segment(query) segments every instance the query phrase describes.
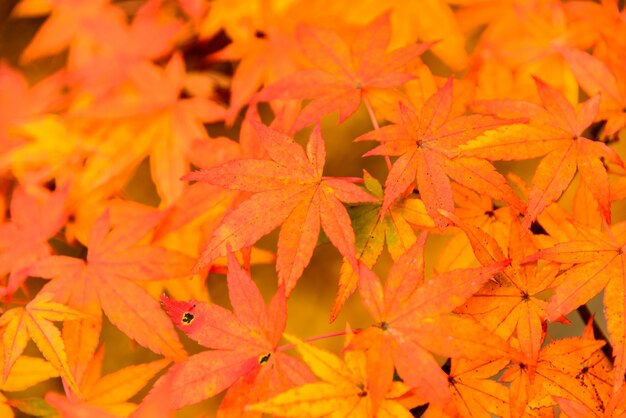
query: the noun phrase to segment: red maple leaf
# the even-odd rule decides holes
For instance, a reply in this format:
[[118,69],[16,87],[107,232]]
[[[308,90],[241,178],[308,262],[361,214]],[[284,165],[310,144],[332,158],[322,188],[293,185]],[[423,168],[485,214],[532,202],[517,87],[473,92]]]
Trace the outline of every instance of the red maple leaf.
[[294,385],[306,383],[312,379],[312,374],[302,362],[277,350],[287,320],[287,309],[284,289],[280,287],[267,308],[258,289],[250,277],[240,266],[233,253],[229,253],[228,273],[227,277],[229,294],[233,312],[216,305],[195,301],[174,301],[163,295],[161,299],[173,322],[188,336],[210,350],[199,353],[174,366],[156,383],[154,393],[145,398],[147,403],[153,402],[152,396],[158,396],[162,388],[168,391],[167,408],[176,409],[201,401],[228,389],[227,393],[220,406],[219,416],[240,416],[246,404],[265,399]]

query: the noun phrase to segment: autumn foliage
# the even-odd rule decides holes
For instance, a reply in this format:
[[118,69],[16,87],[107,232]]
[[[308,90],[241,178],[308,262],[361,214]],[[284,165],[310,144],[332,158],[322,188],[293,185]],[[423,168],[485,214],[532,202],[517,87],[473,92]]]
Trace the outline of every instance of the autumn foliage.
[[626,6],[619,0],[426,0],[420,1],[228,0],[10,0],[0,45],[0,364],[0,416],[79,417],[416,417],[626,417]]

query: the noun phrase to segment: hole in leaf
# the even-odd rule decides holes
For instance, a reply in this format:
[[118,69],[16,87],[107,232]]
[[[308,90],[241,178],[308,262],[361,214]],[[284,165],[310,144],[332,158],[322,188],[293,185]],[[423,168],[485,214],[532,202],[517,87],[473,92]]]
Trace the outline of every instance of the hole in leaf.
[[185,312],[183,315],[182,320],[181,320],[183,324],[188,325],[190,325],[193,320],[194,320],[195,316],[191,313],[189,312]]
[[269,361],[270,357],[271,357],[271,353],[267,353],[267,354],[260,356],[258,360],[258,363],[261,365]]
[[533,221],[530,228],[531,232],[536,235],[548,235],[547,231],[536,221]]

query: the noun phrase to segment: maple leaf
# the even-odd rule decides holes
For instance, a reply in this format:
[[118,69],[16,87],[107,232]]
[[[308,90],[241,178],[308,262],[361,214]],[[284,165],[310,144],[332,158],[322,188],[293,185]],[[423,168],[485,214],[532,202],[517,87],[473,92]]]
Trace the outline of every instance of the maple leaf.
[[374,342],[387,347],[381,351],[392,357],[397,371],[406,384],[415,389],[420,396],[448,412],[453,412],[447,377],[429,352],[452,358],[462,357],[477,358],[483,356],[501,356],[509,358],[519,356],[500,338],[491,334],[488,330],[472,320],[455,315],[451,311],[462,304],[484,284],[508,264],[508,260],[485,267],[452,271],[425,282],[423,276],[423,254],[424,240],[419,240],[392,266],[384,288],[376,275],[361,264],[359,288],[363,302],[377,324],[358,334],[355,338],[360,347],[367,347]]
[[10,273],[10,279],[6,288],[1,292],[11,297],[27,277],[27,269],[34,263],[50,255],[51,249],[48,242],[62,227],[66,221],[68,214],[65,207],[68,193],[68,187],[61,187],[53,192],[44,189],[33,187],[29,188],[19,187],[13,191],[10,208],[11,214],[10,222],[0,224],[0,276]]
[[[449,389],[452,394],[452,399],[460,415],[464,417],[479,417],[491,414],[501,417],[509,417],[508,391],[505,386],[491,379],[501,371],[508,363],[508,359],[480,360],[452,359],[448,379]],[[443,410],[435,405],[430,405],[424,416],[426,418],[443,417],[447,416]]]
[[310,26],[299,26],[297,32],[297,37],[303,53],[312,64],[314,69],[300,71],[285,77],[261,91],[254,99],[264,101],[279,99],[313,99],[303,110],[290,129],[294,132],[319,120],[323,116],[334,111],[339,110],[339,123],[355,112],[370,89],[396,87],[413,78],[411,74],[399,72],[406,64],[426,51],[433,43],[411,45],[386,53],[391,31],[388,12],[366,25],[355,34],[351,43],[347,42],[334,32]]
[[[598,362],[594,355],[602,346],[605,342],[586,338],[565,338],[554,341],[542,348],[536,361],[532,363],[518,363],[510,365],[501,378],[502,381],[511,382],[510,391],[510,398],[511,416],[516,417],[522,416],[525,410],[551,406],[556,403],[551,396],[562,397],[580,402],[592,410],[603,407],[604,401],[609,398],[612,386],[608,379],[606,371],[597,370],[595,366]],[[588,390],[589,386],[593,386],[593,390]]]
[[80,385],[81,400],[73,399],[64,399],[61,395],[51,392],[46,395],[45,399],[57,409],[64,416],[74,414],[78,415],[82,411],[90,411],[98,416],[128,416],[137,406],[128,400],[135,395],[157,374],[169,364],[169,360],[163,359],[141,364],[134,364],[103,376],[101,374],[104,355],[104,346],[101,346],[95,353],[88,366]]
[[[230,84],[230,105],[226,117],[226,124],[232,124],[242,107],[249,103],[259,87],[279,80],[297,70],[298,45],[294,35],[294,26],[298,20],[293,17],[302,17],[311,10],[301,11],[303,3],[295,2],[285,7],[254,0],[241,7],[222,1],[212,2],[211,9],[201,29],[201,37],[212,35],[222,26],[232,42],[218,52],[210,55],[207,59],[221,61],[239,61]],[[252,19],[255,24],[249,24]]]
[[[178,198],[169,207],[164,210],[165,214],[163,218],[155,228],[153,242],[157,242],[164,237],[192,223],[197,223],[200,218],[203,224],[217,224],[224,214],[232,205],[238,194],[234,191],[226,190],[217,186],[199,182],[186,187]],[[244,151],[242,146],[225,137],[220,137],[207,140],[199,139],[192,142],[191,147],[191,163],[196,166],[202,168],[212,167],[233,159],[242,158]],[[197,248],[199,244],[193,244]]]
[[[558,403],[562,412],[572,417],[588,416],[605,417],[622,416],[624,407],[623,399],[625,386],[622,386],[619,390],[610,392],[606,390],[607,386],[611,384],[612,376],[611,377],[612,363],[610,357],[605,354],[604,350],[598,350],[588,359],[585,365],[577,377],[584,385],[594,391],[593,399],[594,403],[588,403],[583,399],[576,399],[570,396],[565,397],[560,394],[552,394],[553,400]],[[595,319],[592,315],[588,320],[583,333],[583,340],[592,341],[595,339],[594,323]]]
[[[190,248],[202,248],[225,214],[235,206],[245,200],[249,195],[203,182],[197,182],[184,189],[183,193],[172,206],[166,209],[166,214],[156,229],[153,240],[157,241],[167,235],[184,227],[186,231],[193,231],[199,236],[197,240],[188,241]],[[260,120],[253,105],[248,111],[245,118],[242,122],[238,142],[225,137],[211,138],[207,140],[199,139],[192,142],[191,163],[201,169],[219,166],[227,161],[246,158],[267,158],[255,129],[249,124],[251,119]],[[266,256],[257,260],[262,262],[275,260],[275,255],[265,251]],[[202,224],[201,233],[197,233],[199,228],[192,226],[183,227],[191,223],[195,225]],[[264,253],[257,248],[253,248],[253,253]],[[252,263],[257,259],[253,256]],[[190,299],[195,297],[186,297]]]
[[478,228],[465,223],[451,214],[446,214],[454,224],[462,229],[468,238],[476,257],[482,265],[487,266],[508,259],[512,262],[499,274],[497,280],[488,282],[481,290],[477,292],[462,306],[456,312],[468,315],[500,337],[507,339],[516,331],[521,351],[532,359],[536,359],[544,339],[543,321],[547,318],[546,310],[547,302],[537,295],[554,285],[558,269],[547,267],[539,271],[536,265],[525,263],[528,256],[536,252],[536,248],[531,239],[531,235],[521,227],[520,222],[515,216],[511,216],[508,244],[504,249],[496,242],[494,238]]
[[136,66],[145,66],[147,62],[162,58],[170,52],[183,24],[161,7],[161,0],[150,0],[143,3],[138,10],[132,12],[132,22],[130,22],[131,16],[120,18],[120,12],[111,16],[102,16],[96,19],[90,18],[88,22],[88,35],[73,38],[67,64],[69,71],[68,77],[76,97],[75,101],[80,103],[82,99],[91,102],[105,100],[131,76]]
[[554,395],[552,397],[558,404],[562,413],[566,413],[568,417],[577,418],[596,417],[600,418],[621,417],[626,416],[626,403],[624,402],[626,394],[626,386],[622,386],[621,389],[613,394],[609,401],[602,404],[593,405],[595,408],[590,407],[579,400],[571,399]]
[[403,33],[409,42],[415,39],[428,40],[441,40],[432,46],[432,52],[450,67],[453,71],[460,71],[466,68],[468,61],[466,46],[466,38],[460,27],[462,23],[455,15],[450,3],[444,0],[429,0],[418,4],[402,2],[391,3],[391,7],[396,16],[392,15],[392,21],[395,25],[394,29],[398,32]]
[[183,191],[182,195],[168,208],[165,211],[165,215],[163,219],[155,229],[154,240],[156,241],[200,219],[207,221],[209,219],[216,223],[232,205],[235,200],[236,194],[234,192],[204,183],[197,183],[191,185]]
[[211,349],[192,356],[169,369],[167,373],[155,383],[153,392],[145,400],[151,403],[151,396],[158,396],[162,388],[168,392],[168,409],[175,409],[201,401],[228,389],[217,416],[233,416],[242,412],[246,402],[252,402],[266,398],[275,392],[310,380],[310,373],[303,363],[277,350],[286,322],[287,310],[284,292],[281,286],[267,308],[258,289],[250,277],[240,266],[233,253],[229,252],[229,258],[227,282],[233,313],[217,305],[194,301],[174,301],[163,295],[161,299],[166,310],[179,329],[192,339],[204,346]]
[[[72,184],[75,180],[77,171],[82,170],[84,158],[90,155],[92,148],[82,135],[77,135],[63,118],[53,115],[47,115],[21,124],[11,131],[15,135],[20,136],[23,142],[20,146],[13,149],[0,159],[0,166],[6,164],[11,170],[16,178],[23,184],[42,184],[53,181],[57,184]],[[69,193],[71,201],[67,205],[72,206],[71,199],[72,193]]]
[[[470,6],[476,8],[475,12],[485,17],[492,13],[496,15],[489,19],[486,29],[482,32],[473,55],[480,90],[488,93],[486,98],[534,98],[532,77],[537,76],[560,89],[570,101],[574,101],[578,96],[578,86],[572,73],[558,50],[559,45],[567,45],[574,48],[589,49],[597,37],[588,28],[588,24],[582,24],[569,20],[566,15],[566,6],[564,2],[550,1],[527,2],[526,1],[498,2],[494,5],[482,1]],[[463,18],[468,15],[459,15]]]
[[[507,206],[500,207],[489,197],[471,190],[457,183],[453,183],[452,187],[454,194],[456,207],[455,214],[464,223],[477,227],[489,234],[502,247],[506,247],[509,239],[509,228],[511,217],[518,215]],[[441,273],[455,269],[478,266],[476,258],[472,251],[472,247],[466,235],[461,233],[454,233],[437,259],[433,270],[437,273]]]
[[85,2],[78,0],[52,0],[51,4],[50,15],[44,23],[28,46],[23,52],[21,58],[22,62],[26,63],[45,56],[58,53],[67,47],[72,41],[88,33],[91,20],[106,19],[123,19],[120,9],[110,4],[108,0],[100,0]]
[[449,115],[453,105],[453,81],[450,77],[445,85],[427,100],[419,113],[400,103],[400,123],[388,125],[359,137],[355,141],[376,140],[382,143],[363,156],[379,155],[400,156],[393,164],[385,183],[385,193],[381,212],[385,214],[389,207],[413,182],[417,181],[419,192],[429,214],[439,228],[443,229],[448,221],[438,213],[438,209],[444,209],[450,212],[454,212],[454,199],[449,177],[469,188],[488,195],[494,199],[507,202],[517,210],[523,212],[525,207],[503,178],[488,161],[475,158],[455,158],[456,147],[487,131],[513,122],[502,119],[477,115],[461,116],[449,119]]
[[205,267],[218,257],[226,254],[226,246],[230,245],[234,251],[254,244],[258,239],[282,224],[278,240],[277,267],[279,283],[284,285],[287,295],[292,290],[311,258],[321,228],[343,256],[356,266],[354,235],[348,214],[342,203],[373,202],[375,198],[345,179],[322,177],[326,154],[324,141],[319,125],[313,129],[305,151],[289,137],[259,123],[252,121],[271,160],[244,159],[232,161],[216,167],[191,173],[183,178],[187,180],[203,181],[226,188],[256,193],[226,216],[205,247],[196,266],[196,270]]
[[570,48],[562,48],[561,52],[565,58],[584,91],[590,96],[600,93],[601,97],[599,117],[607,120],[603,134],[608,137],[613,135],[626,126],[626,80],[626,66],[615,64],[615,73],[600,60],[586,52]]
[[22,73],[14,69],[2,61],[0,65],[0,166],[2,166],[5,152],[21,143],[20,139],[11,132],[10,128],[31,120],[45,112],[52,109],[52,105],[58,96],[58,91],[61,86],[61,76],[57,73],[39,82],[31,87]]
[[[585,137],[584,132],[597,117],[600,97],[595,96],[582,103],[577,112],[561,92],[535,77],[536,86],[542,101],[542,107],[526,101],[502,100],[479,102],[474,107],[478,109],[503,116],[514,117],[526,116],[531,118],[531,125],[513,125],[494,131],[494,135],[487,134],[461,147],[461,154],[493,159],[511,160],[534,158],[538,156],[545,155],[535,172],[528,198],[528,211],[523,223],[524,228],[528,228],[545,207],[557,200],[568,186],[577,170],[583,180],[598,202],[604,218],[610,223],[610,201],[608,176],[601,158],[623,167],[623,163],[618,155],[605,144]],[[511,147],[515,147],[516,153],[510,152]]]
[[[577,238],[562,242],[527,257],[525,261],[530,262],[541,259],[571,266],[559,276],[561,283],[556,289],[546,309],[549,320],[556,319],[585,303],[604,289],[604,305],[606,313],[607,326],[613,345],[616,390],[622,385],[624,372],[626,371],[626,327],[625,320],[626,310],[624,281],[626,277],[626,222],[620,222],[601,231],[576,223]],[[561,221],[562,225],[568,223]]]
[[[408,198],[396,202],[387,212],[385,216],[381,219],[380,212],[383,196],[383,190],[381,184],[367,172],[364,172],[364,183],[368,192],[379,199],[377,203],[359,205],[349,210],[355,235],[356,258],[370,268],[374,265],[382,252],[385,242],[388,250],[394,260],[398,258],[408,250],[416,241],[416,237],[411,225],[430,227],[435,225],[427,214],[423,203],[420,199]],[[356,290],[358,283],[358,272],[353,269],[349,261],[344,259],[340,272],[338,292],[330,316],[331,323],[335,319],[348,297]]]
[[[311,383],[288,390],[264,402],[251,405],[247,409],[289,417],[298,417],[307,416],[314,417],[327,416],[346,417],[351,416],[374,417],[412,417],[411,413],[395,400],[386,398],[390,393],[384,393],[382,399],[373,399],[371,389],[376,383],[367,373],[367,357],[364,351],[346,351],[343,361],[335,355],[306,343],[295,337],[286,334],[286,339],[295,344],[302,357],[316,375],[324,381]],[[407,392],[408,388],[400,382],[391,382],[392,373],[382,373],[377,375],[390,377],[387,383],[388,391],[397,397],[402,391]]]
[[[582,1],[577,1],[565,3],[564,7],[569,19],[582,26],[592,37],[597,38],[594,47],[594,53],[598,53],[611,60],[616,62],[620,62],[620,57],[626,50],[626,43],[624,40],[624,34],[626,34],[626,27],[623,20],[623,10],[620,10],[619,2],[612,0],[604,0],[598,3]],[[579,50],[585,50],[589,48],[579,48]],[[615,54],[614,58],[610,56]]]
[[[182,193],[184,185],[179,178],[189,170],[191,142],[200,138],[208,138],[203,123],[214,122],[223,118],[225,111],[220,105],[204,97],[180,98],[186,76],[185,65],[181,54],[176,53],[170,59],[164,69],[148,63],[135,66],[130,70],[128,80],[138,100],[129,100],[128,95],[121,92],[107,100],[75,113],[73,119],[89,133],[97,126],[97,135],[100,139],[96,151],[87,160],[78,184],[82,190],[91,190],[108,181],[116,174],[123,173],[150,155],[151,175],[164,206],[171,205]],[[132,147],[128,147],[129,129],[137,135]]]
[[[0,384],[0,390],[7,392],[22,391],[27,389],[39,383],[59,376],[59,372],[56,367],[49,362],[41,358],[19,355],[13,364],[6,380]],[[3,363],[5,358],[3,350],[1,356]],[[4,351],[4,344],[0,346]]]
[[97,347],[102,323],[103,310],[112,324],[140,344],[169,358],[180,359],[186,356],[171,323],[159,307],[158,303],[142,288],[132,281],[137,280],[160,280],[189,275],[193,262],[192,258],[181,253],[154,246],[137,244],[157,223],[162,215],[158,213],[145,216],[110,229],[109,215],[106,211],[93,225],[89,238],[89,249],[85,260],[64,256],[52,256],[39,262],[29,271],[30,275],[54,279],[45,285],[44,290],[54,294],[56,299],[86,314],[85,318],[64,325],[63,337],[66,342],[72,373],[79,383],[88,363]]
[[29,339],[33,340],[46,359],[54,366],[73,390],[77,388],[76,383],[69,368],[64,344],[59,330],[53,325],[52,321],[70,321],[80,319],[82,314],[66,306],[51,301],[52,294],[41,292],[24,307],[10,309],[0,317],[0,327],[4,327],[2,335],[2,342],[4,358],[3,381],[7,380],[13,366],[18,358],[23,352]]

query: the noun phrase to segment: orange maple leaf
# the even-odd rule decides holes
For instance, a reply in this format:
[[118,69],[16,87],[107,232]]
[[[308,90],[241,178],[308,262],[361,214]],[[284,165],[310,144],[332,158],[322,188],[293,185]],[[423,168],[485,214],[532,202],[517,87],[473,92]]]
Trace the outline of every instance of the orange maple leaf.
[[547,302],[539,297],[539,293],[553,286],[558,269],[547,267],[539,271],[537,266],[525,263],[526,257],[536,252],[536,248],[528,231],[521,228],[518,217],[510,216],[509,241],[507,247],[501,248],[494,238],[478,228],[467,224],[451,214],[445,214],[453,223],[465,232],[477,258],[482,265],[487,266],[508,259],[512,262],[498,276],[498,280],[489,282],[462,306],[456,312],[468,315],[499,336],[507,339],[516,331],[521,351],[532,359],[536,359],[544,339],[543,321],[547,318],[546,310]]
[[[409,391],[407,386],[398,381],[392,381],[393,373],[379,373],[375,376],[368,375],[368,361],[377,363],[369,367],[382,367],[375,358],[369,358],[365,352],[358,350],[345,352],[343,361],[335,355],[304,342],[295,337],[286,335],[286,339],[294,343],[305,361],[322,381],[310,383],[286,391],[264,402],[252,405],[247,409],[288,417],[300,417],[304,416],[317,417],[335,415],[339,417],[348,416],[388,418],[394,417],[411,418],[409,410],[393,399]],[[374,398],[372,389],[381,382],[376,382],[376,378],[387,378],[388,382],[383,382],[386,390],[380,399]],[[392,364],[388,362],[389,372],[391,372]]]
[[[528,198],[528,212],[523,223],[523,228],[528,228],[538,215],[551,203],[557,200],[569,185],[577,170],[599,204],[603,216],[610,224],[610,199],[608,175],[601,158],[623,167],[623,163],[617,153],[604,144],[585,137],[584,132],[595,120],[598,114],[600,97],[595,96],[582,103],[577,112],[560,91],[535,78],[536,86],[542,102],[542,106],[529,102],[509,100],[496,100],[476,103],[475,108],[505,117],[530,117],[531,125],[513,125],[494,131],[494,135],[487,134],[461,147],[461,154],[498,160],[508,160],[527,159],[545,155],[536,170]],[[511,152],[513,146],[517,152]]]
[[[592,402],[588,402],[589,398],[573,396],[561,393],[551,394],[554,401],[558,403],[562,411],[573,418],[588,417],[594,416],[604,418],[623,416],[626,408],[624,401],[624,396],[626,392],[624,384],[619,390],[608,391],[613,380],[611,374],[613,366],[611,359],[605,349],[610,347],[603,346],[602,350],[598,350],[593,353],[576,377],[582,383],[584,388],[589,388],[593,391]],[[583,334],[583,341],[595,341],[595,335],[594,326],[595,320],[593,316],[587,321]]]
[[613,71],[603,62],[589,53],[571,48],[563,47],[561,51],[582,88],[588,95],[593,96],[600,93],[601,97],[599,117],[607,120],[603,134],[608,137],[613,135],[626,126],[626,66],[621,63],[615,63]]
[[[151,175],[163,204],[170,205],[182,194],[185,185],[179,179],[189,168],[191,145],[194,140],[208,138],[203,123],[214,122],[223,118],[225,111],[221,106],[205,97],[180,98],[187,75],[182,55],[177,53],[172,56],[163,69],[148,62],[133,66],[129,72],[127,81],[138,100],[130,100],[124,90],[86,109],[74,113],[73,117],[89,133],[99,139],[97,150],[89,156],[79,181],[83,193],[107,183],[117,174],[123,173],[150,154]],[[132,147],[128,147],[128,129],[137,134]]]
[[301,46],[304,54],[311,63],[314,69],[300,71],[286,77],[267,87],[256,96],[256,100],[266,101],[276,99],[313,99],[299,115],[291,129],[296,131],[319,120],[323,116],[334,111],[339,110],[339,123],[356,111],[362,100],[370,89],[397,87],[415,76],[400,71],[406,64],[426,51],[433,43],[409,45],[391,52],[386,52],[391,35],[391,27],[389,21],[389,14],[385,13],[362,28],[354,36],[352,42],[348,43],[334,32],[310,26],[300,26],[297,31],[298,42]]
[[[581,403],[590,409],[602,408],[605,400],[609,398],[612,386],[606,370],[594,369],[600,363],[596,355],[605,342],[586,338],[565,338],[554,341],[542,348],[536,361],[529,363],[516,363],[509,366],[501,378],[502,381],[510,382],[510,400],[511,416],[516,417],[523,416],[524,412],[534,408],[550,406],[556,403],[549,396],[564,397]],[[594,388],[589,391],[589,385]]]
[[68,352],[72,373],[79,383],[98,344],[102,322],[102,311],[104,311],[112,324],[142,345],[169,358],[178,359],[184,358],[186,354],[169,320],[152,297],[132,280],[158,280],[188,276],[193,264],[193,258],[178,252],[155,246],[137,244],[161,220],[162,214],[155,213],[111,229],[107,211],[93,225],[89,238],[89,249],[85,260],[64,256],[51,256],[39,262],[28,271],[30,275],[53,279],[43,289],[55,295],[56,299],[88,315],[64,326],[64,340],[68,342]]
[[90,21],[99,19],[116,20],[123,18],[120,9],[110,4],[109,0],[98,0],[87,2],[79,0],[51,0],[50,15],[39,29],[34,38],[23,52],[21,58],[22,62],[26,63],[45,56],[58,53],[70,45],[73,41],[89,32]]
[[456,158],[456,147],[485,132],[514,122],[508,120],[477,115],[460,116],[449,120],[449,115],[453,105],[453,81],[450,77],[445,85],[427,100],[420,113],[400,103],[400,123],[385,126],[361,136],[355,141],[376,140],[382,143],[364,156],[377,155],[399,156],[393,165],[386,180],[382,211],[384,215],[392,203],[415,181],[428,213],[439,228],[444,228],[448,221],[437,212],[440,208],[450,212],[454,212],[454,198],[449,177],[469,188],[488,195],[494,199],[507,202],[517,210],[523,212],[525,207],[504,179],[488,161],[476,158]]
[[[293,18],[302,14],[298,7],[302,8],[300,2],[295,2],[285,8],[269,3],[263,3],[259,1],[247,2],[241,11],[235,9],[232,4],[218,2],[213,4],[205,22],[205,28],[212,27],[209,32],[203,29],[201,36],[211,34],[221,26],[223,26],[231,41],[225,48],[209,56],[209,60],[218,60],[239,61],[232,78],[230,88],[230,105],[226,118],[226,124],[232,124],[242,107],[250,103],[251,99],[261,86],[277,81],[297,70],[298,45],[294,35],[294,28],[299,20]],[[263,13],[259,13],[262,8]]]
[[136,395],[150,380],[169,364],[170,360],[162,359],[140,364],[134,364],[102,376],[102,366],[104,355],[104,346],[100,346],[89,363],[85,375],[80,384],[80,399],[74,399],[70,397],[66,398],[54,392],[46,393],[45,400],[64,416],[78,416],[82,413],[90,417],[107,417],[122,414],[126,416],[137,407],[128,400]]
[[188,180],[204,181],[226,188],[256,193],[226,216],[205,247],[195,269],[204,268],[218,257],[226,254],[226,246],[231,244],[233,251],[253,245],[258,239],[282,224],[278,242],[277,265],[279,280],[289,294],[309,262],[318,239],[320,227],[343,256],[356,266],[354,235],[348,214],[342,203],[372,202],[376,199],[347,180],[322,176],[326,155],[326,149],[319,125],[312,132],[305,152],[293,139],[257,122],[252,121],[271,160],[244,159],[231,161],[220,166],[195,172],[184,177]]
[[132,14],[132,22],[126,22],[131,17],[123,18],[122,9],[110,16],[91,17],[87,21],[88,36],[75,37],[76,45],[71,45],[71,52],[68,58],[69,78],[70,84],[78,96],[98,101],[117,88],[132,75],[134,68],[163,57],[171,51],[183,25],[181,21],[177,20],[161,7],[161,0],[150,0],[143,3],[139,9]]
[[[626,369],[626,310],[624,282],[626,275],[626,222],[622,222],[609,227],[602,231],[579,224],[575,224],[578,239],[559,243],[550,248],[542,250],[526,258],[526,263],[541,259],[572,266],[563,271],[559,277],[561,284],[557,287],[546,309],[549,320],[553,320],[570,312],[585,303],[604,289],[604,303],[608,329],[613,347],[615,380],[618,389],[623,383],[623,376]],[[561,224],[570,224],[563,220]]]
[[13,366],[26,347],[28,340],[32,339],[44,356],[58,371],[73,391],[77,389],[76,382],[70,370],[65,347],[59,329],[53,325],[52,321],[74,321],[80,319],[83,315],[75,310],[51,300],[53,295],[49,293],[41,292],[24,307],[14,308],[7,311],[0,317],[0,327],[4,328],[2,333],[3,359],[4,366],[3,371],[3,382],[7,380]]
[[[453,183],[452,187],[454,194],[456,207],[455,214],[462,222],[481,229],[492,237],[502,246],[506,245],[509,238],[509,227],[512,216],[519,216],[507,206],[500,206],[489,197],[471,190],[457,183]],[[452,236],[438,256],[433,271],[439,273],[459,268],[471,267],[476,265],[476,258],[472,252],[471,246],[466,235],[457,233]]]
[[482,287],[483,284],[508,265],[509,259],[487,267],[459,270],[446,273],[425,282],[423,278],[423,248],[426,240],[419,240],[401,257],[393,265],[384,287],[381,286],[379,278],[361,263],[359,287],[363,302],[377,324],[358,334],[354,339],[362,348],[377,342],[385,348],[380,352],[392,357],[397,371],[406,384],[416,389],[419,395],[446,411],[451,412],[451,394],[448,389],[448,379],[430,353],[434,352],[443,356],[456,358],[460,357],[479,358],[486,356],[519,357],[505,342],[471,319],[461,317],[451,312]]
[[[497,358],[491,360],[455,359],[451,360],[450,369],[448,380],[449,389],[452,395],[452,399],[461,417],[476,417],[492,415],[509,418],[509,395],[507,387],[491,379],[496,375],[509,363],[508,359]],[[445,417],[450,415],[445,414],[441,407],[430,405],[426,416],[438,416]]]
[[29,87],[26,77],[1,60],[0,65],[0,168],[6,164],[4,153],[22,142],[22,139],[10,131],[10,128],[17,126],[22,123],[30,121],[47,111],[52,110],[51,106],[58,98],[59,91],[61,87],[62,73],[56,73],[34,85]]
[[68,187],[60,188],[51,193],[44,189],[32,188],[30,192],[26,188],[20,187],[13,192],[11,200],[11,221],[0,225],[0,276],[10,273],[10,278],[7,287],[1,290],[0,294],[11,296],[16,292],[28,275],[27,270],[37,261],[47,257],[51,254],[51,248],[48,242],[62,227],[66,222],[68,214],[65,206],[68,193]]

